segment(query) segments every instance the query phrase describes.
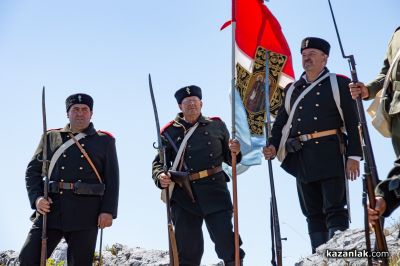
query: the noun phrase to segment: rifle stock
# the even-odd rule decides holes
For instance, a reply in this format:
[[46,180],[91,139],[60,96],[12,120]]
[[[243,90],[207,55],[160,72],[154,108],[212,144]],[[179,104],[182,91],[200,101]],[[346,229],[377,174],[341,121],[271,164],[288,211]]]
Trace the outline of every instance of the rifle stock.
[[[356,100],[359,125],[358,127],[362,150],[364,158],[364,176],[366,184],[365,188],[368,196],[370,207],[374,209],[375,207],[375,194],[374,190],[379,180],[374,156],[366,120],[364,109],[362,102],[361,95]],[[355,59],[353,55],[346,56],[343,47],[338,30],[332,7],[330,0],[328,0],[329,5],[341,51],[343,58],[348,60],[351,76],[352,83],[357,83],[358,81]],[[384,252],[388,251],[386,240],[380,219],[374,226],[374,228],[376,239],[376,243],[378,251]],[[386,258],[382,258],[382,265],[388,265],[388,262]],[[365,230],[369,232],[369,227],[366,226]],[[367,208],[367,204],[365,204],[365,208]],[[367,211],[363,212],[367,214]]]

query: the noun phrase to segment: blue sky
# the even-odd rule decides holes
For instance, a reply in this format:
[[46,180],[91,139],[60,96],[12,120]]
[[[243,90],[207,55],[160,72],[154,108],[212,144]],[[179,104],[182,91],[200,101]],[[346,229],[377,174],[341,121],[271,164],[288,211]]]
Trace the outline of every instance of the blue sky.
[[[3,150],[0,154],[2,191],[0,195],[0,208],[2,212],[0,223],[0,250],[11,249],[20,250],[31,224],[28,218],[31,213],[24,184],[25,169],[38,143],[41,132],[40,94],[42,86],[46,85],[47,95],[48,128],[62,128],[67,122],[64,103],[65,98],[72,93],[83,92],[91,94],[95,100],[93,121],[96,128],[112,132],[116,136],[121,176],[119,215],[112,228],[105,230],[104,245],[116,243],[155,249],[167,249],[166,215],[164,205],[159,199],[159,190],[152,184],[150,167],[155,151],[152,147],[156,134],[147,80],[148,72],[152,75],[161,124],[165,124],[173,118],[178,110],[173,94],[180,87],[194,83],[203,89],[203,114],[222,117],[230,128],[230,106],[228,96],[231,68],[231,30],[220,32],[219,28],[230,16],[231,1],[214,0],[194,1],[173,0],[169,1],[88,0],[84,1],[17,0],[0,2],[0,80],[2,124],[0,134]],[[380,69],[389,39],[394,29],[398,26],[398,1],[332,0],[345,51],[355,56],[359,79],[363,81],[372,80]],[[328,66],[332,72],[349,75],[348,63],[341,57],[327,1],[315,0],[302,1],[288,0],[272,0],[266,3],[280,22],[292,52],[296,77],[302,72],[299,50],[301,40],[308,35],[326,38],[332,45]],[[269,211],[269,191],[267,166],[265,162],[260,166],[256,166],[239,176],[239,226],[247,255],[246,265],[268,265],[270,258]],[[299,207],[294,178],[282,171],[275,160],[273,164],[282,236],[289,239],[283,242],[284,265],[290,265],[310,253],[306,223]],[[384,179],[395,158],[390,140],[380,136],[369,126],[380,177]],[[361,203],[361,179],[350,184],[353,222],[351,228],[361,227],[363,223]],[[203,264],[218,261],[205,228],[206,243]],[[387,223],[389,224],[400,215],[396,212]]]

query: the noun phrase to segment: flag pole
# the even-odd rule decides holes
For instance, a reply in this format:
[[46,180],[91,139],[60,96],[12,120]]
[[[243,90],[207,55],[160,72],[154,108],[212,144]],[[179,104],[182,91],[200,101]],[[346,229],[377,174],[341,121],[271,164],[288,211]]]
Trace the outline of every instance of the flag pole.
[[[273,171],[271,158],[268,161],[268,167],[270,182],[270,187],[271,193],[270,202],[271,242],[271,254],[272,252],[271,264],[274,266],[282,266],[282,240],[287,240],[281,238],[279,220],[275,190]],[[266,114],[265,125],[266,143],[267,148],[270,144],[269,140],[271,136],[271,124],[270,101],[270,93],[269,70],[269,51],[266,50],[266,55],[265,78],[265,106]]]
[[[238,214],[238,208],[237,177],[237,170],[236,172],[237,160],[236,153],[231,152],[232,160],[232,170],[233,204],[234,228],[234,235],[235,257],[235,266],[240,266],[239,244],[239,237]],[[235,112],[235,99],[236,89],[235,66],[235,41],[236,19],[236,0],[232,0],[232,52],[231,56],[232,60],[232,70],[231,88],[232,110],[232,139],[236,139],[236,129],[235,125],[236,121]]]

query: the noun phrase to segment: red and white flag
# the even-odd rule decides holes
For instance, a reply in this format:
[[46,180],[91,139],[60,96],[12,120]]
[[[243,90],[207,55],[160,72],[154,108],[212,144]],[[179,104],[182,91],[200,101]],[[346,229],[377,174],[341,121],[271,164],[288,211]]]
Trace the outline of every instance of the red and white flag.
[[[270,113],[275,116],[279,108],[283,103],[283,89],[288,84],[294,81],[294,74],[291,53],[278,21],[265,5],[263,0],[232,0],[232,20],[223,25],[221,29],[223,29],[235,21],[235,75],[236,79],[235,104],[235,120],[236,136],[241,144],[242,158],[241,165],[248,166],[262,163],[260,148],[265,145],[264,123],[266,119],[266,95],[265,80],[269,85]],[[266,68],[269,70],[268,79],[265,79]],[[267,66],[266,60],[268,54],[269,61]]]

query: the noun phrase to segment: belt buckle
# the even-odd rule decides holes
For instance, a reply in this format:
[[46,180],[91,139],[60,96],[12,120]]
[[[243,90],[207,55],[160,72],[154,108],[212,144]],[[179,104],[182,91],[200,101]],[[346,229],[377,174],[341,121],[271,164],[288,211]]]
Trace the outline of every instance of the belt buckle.
[[203,170],[199,172],[198,171],[199,177],[201,179],[208,176],[208,171],[207,170]]
[[297,138],[301,141],[304,142],[309,140],[310,138],[311,140],[311,135],[309,134],[303,134],[305,135],[301,135]]

